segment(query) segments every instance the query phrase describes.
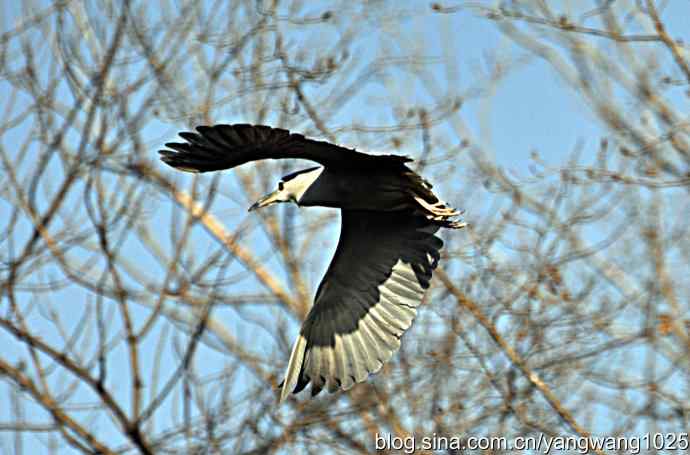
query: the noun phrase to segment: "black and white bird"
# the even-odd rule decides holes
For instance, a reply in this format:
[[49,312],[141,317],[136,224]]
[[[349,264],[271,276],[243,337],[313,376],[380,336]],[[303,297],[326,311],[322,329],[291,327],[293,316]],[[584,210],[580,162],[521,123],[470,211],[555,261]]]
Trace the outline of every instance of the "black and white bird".
[[312,382],[311,395],[316,395],[325,387],[329,392],[348,389],[380,370],[383,364],[399,349],[401,336],[411,325],[440,257],[439,252],[444,243],[434,234],[441,228],[460,229],[466,225],[454,218],[461,214],[436,197],[430,184],[405,165],[413,159],[397,155],[371,155],[268,126],[240,124],[200,126],[195,131],[179,133],[186,142],[165,144],[170,150],[159,150],[162,160],[170,166],[189,172],[205,172],[232,168],[251,161],[288,158],[311,160],[321,165],[292,173],[280,179],[276,190],[252,205],[249,211],[280,202],[293,202],[299,206],[321,206],[341,208],[341,233],[334,256],[316,292],[314,303],[303,324],[290,356],[280,398],[281,403],[291,392],[296,393]]

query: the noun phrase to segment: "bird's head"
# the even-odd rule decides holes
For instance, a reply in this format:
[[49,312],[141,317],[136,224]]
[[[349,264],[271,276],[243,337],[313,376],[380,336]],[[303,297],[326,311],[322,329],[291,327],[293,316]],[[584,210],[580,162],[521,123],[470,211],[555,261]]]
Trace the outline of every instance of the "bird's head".
[[249,208],[250,211],[277,203],[282,202],[290,202],[299,203],[302,197],[319,176],[324,168],[320,167],[314,167],[285,175],[278,183],[278,189],[260,199]]

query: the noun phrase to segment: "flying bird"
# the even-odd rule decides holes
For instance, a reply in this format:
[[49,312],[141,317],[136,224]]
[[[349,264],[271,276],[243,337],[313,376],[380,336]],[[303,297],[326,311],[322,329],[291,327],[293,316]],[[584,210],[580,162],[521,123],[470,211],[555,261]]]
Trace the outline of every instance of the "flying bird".
[[292,393],[298,393],[311,382],[311,395],[315,396],[325,387],[329,392],[348,389],[380,370],[399,348],[401,336],[411,325],[438,262],[443,242],[435,235],[440,228],[460,229],[466,224],[456,219],[461,213],[434,196],[431,185],[406,165],[412,158],[398,155],[371,155],[269,126],[241,124],[230,125],[198,126],[195,132],[183,132],[179,134],[184,141],[164,144],[168,149],[159,151],[162,160],[171,167],[190,172],[203,172],[229,169],[251,161],[292,158],[310,160],[320,165],[286,175],[278,182],[277,189],[252,205],[249,211],[281,202],[292,202],[301,207],[320,206],[339,208],[341,212],[341,231],[335,254],[316,292],[314,303],[303,324],[290,356],[280,396],[281,403]]

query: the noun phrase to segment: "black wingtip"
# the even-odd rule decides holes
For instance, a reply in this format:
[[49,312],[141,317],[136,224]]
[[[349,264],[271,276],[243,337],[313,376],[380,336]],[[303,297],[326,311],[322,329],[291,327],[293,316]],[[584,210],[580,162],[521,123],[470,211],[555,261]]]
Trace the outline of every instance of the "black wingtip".
[[[226,155],[226,145],[218,140],[205,129],[197,127],[197,129],[200,133],[184,131],[177,134],[187,142],[171,142],[165,143],[165,146],[171,150],[159,150],[158,152],[162,161],[170,166],[183,171],[192,172],[203,172],[220,170],[231,167]],[[210,129],[215,127],[207,127]]]

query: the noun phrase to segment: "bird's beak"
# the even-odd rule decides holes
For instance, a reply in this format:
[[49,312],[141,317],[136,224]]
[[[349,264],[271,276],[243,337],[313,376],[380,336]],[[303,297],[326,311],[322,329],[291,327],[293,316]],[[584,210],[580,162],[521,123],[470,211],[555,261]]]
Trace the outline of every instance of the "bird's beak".
[[250,207],[249,207],[248,211],[252,211],[272,204],[280,201],[279,196],[281,191],[277,190],[265,196],[256,202]]

